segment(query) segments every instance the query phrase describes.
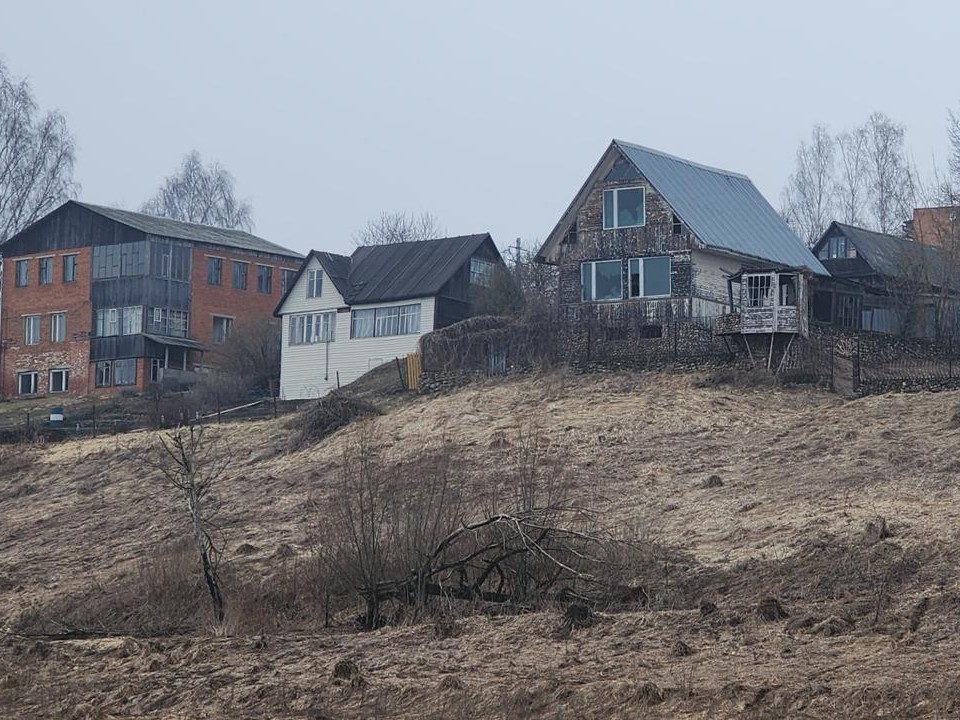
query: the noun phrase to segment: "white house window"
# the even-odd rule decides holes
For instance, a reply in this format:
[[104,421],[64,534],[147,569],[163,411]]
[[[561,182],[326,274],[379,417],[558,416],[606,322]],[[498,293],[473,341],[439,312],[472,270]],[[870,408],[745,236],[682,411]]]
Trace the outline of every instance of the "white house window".
[[41,319],[39,315],[34,315],[24,317],[24,341],[26,345],[35,345],[40,343],[41,335]]
[[290,332],[289,345],[310,344],[333,341],[335,336],[336,312],[325,312],[325,313],[291,316],[290,321]]
[[418,303],[409,305],[357,310],[352,311],[351,326],[351,337],[356,338],[394,336],[420,333],[420,312],[422,306]]
[[49,391],[52,393],[60,393],[68,391],[69,377],[69,371],[65,369],[56,369],[50,371],[49,378]]
[[229,337],[232,327],[232,318],[219,316],[214,316],[213,321],[213,340],[214,344],[224,344]]
[[471,257],[470,264],[470,284],[489,288],[492,283],[494,268],[494,263],[488,261],[477,257]]
[[136,306],[134,307],[126,307],[122,309],[122,335],[132,335],[142,333],[143,317],[143,306]]
[[54,313],[50,315],[51,329],[51,342],[64,342],[66,335],[66,313]]
[[603,190],[603,229],[611,229],[641,226],[645,225],[645,191],[643,187],[633,187]]
[[307,294],[307,298],[317,298],[321,296],[322,292],[323,271],[318,269],[319,270],[309,270],[308,273]]
[[36,372],[22,372],[17,374],[18,386],[18,393],[22,395],[29,395],[36,394],[38,390],[38,380],[39,374]]
[[660,257],[636,258],[629,259],[629,297],[633,298],[648,297],[665,297],[671,295],[671,257]]
[[622,284],[622,264],[620,260],[611,260],[609,261],[600,261],[586,262],[582,264],[582,301],[611,301],[623,299]]

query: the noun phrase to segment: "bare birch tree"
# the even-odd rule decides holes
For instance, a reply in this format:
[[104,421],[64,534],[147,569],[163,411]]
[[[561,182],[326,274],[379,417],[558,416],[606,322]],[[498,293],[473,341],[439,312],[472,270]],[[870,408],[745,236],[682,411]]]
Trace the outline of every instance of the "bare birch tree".
[[445,233],[436,217],[427,211],[417,214],[399,211],[395,212],[382,212],[377,218],[369,220],[354,236],[355,246],[383,245],[404,242],[427,240],[442,237]]
[[808,246],[813,246],[833,219],[835,188],[834,174],[835,156],[835,142],[824,125],[814,125],[809,141],[802,141],[796,153],[796,166],[788,181],[783,200],[784,215]]
[[865,223],[864,210],[867,192],[866,141],[865,132],[861,126],[851,131],[841,132],[836,139],[838,154],[836,192],[836,209],[840,220],[845,223],[860,226]]
[[891,120],[884,113],[874,112],[863,127],[868,184],[868,201],[873,226],[882,233],[899,233],[903,223],[912,213],[915,186],[914,177],[904,150],[904,126]]
[[178,171],[167,178],[156,194],[141,206],[141,212],[176,220],[224,228],[250,231],[253,227],[252,208],[249,202],[237,199],[232,175],[216,161],[205,165],[198,151],[193,150],[184,159]]
[[75,156],[75,142],[67,128],[65,118],[60,113],[53,111],[41,115],[27,80],[14,77],[0,61],[0,243],[34,222],[67,199],[76,195],[79,186],[72,179]]

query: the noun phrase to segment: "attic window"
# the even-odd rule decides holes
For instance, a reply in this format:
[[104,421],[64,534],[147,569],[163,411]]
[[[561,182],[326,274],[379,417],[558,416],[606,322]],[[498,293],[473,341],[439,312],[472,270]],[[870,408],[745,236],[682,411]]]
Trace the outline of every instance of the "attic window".
[[614,229],[643,226],[645,222],[645,191],[643,187],[630,187],[603,191],[603,229]]
[[843,236],[834,236],[825,240],[818,253],[818,259],[823,260],[843,258],[857,258],[856,250],[852,243],[848,243],[847,238]]
[[672,214],[672,235],[677,236],[682,235],[682,223],[679,217],[676,214]]
[[471,257],[470,262],[470,284],[485,287],[491,287],[494,268],[494,264],[486,260],[475,257]]
[[306,298],[317,298],[321,296],[322,292],[323,271],[319,269],[308,271],[308,278]]

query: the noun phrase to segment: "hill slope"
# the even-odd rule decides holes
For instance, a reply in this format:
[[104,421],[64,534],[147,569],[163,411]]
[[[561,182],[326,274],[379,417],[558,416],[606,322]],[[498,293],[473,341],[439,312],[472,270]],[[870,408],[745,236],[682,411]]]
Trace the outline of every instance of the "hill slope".
[[[455,445],[467,492],[477,499],[496,479],[519,432],[540,432],[563,457],[568,492],[616,526],[675,550],[682,559],[645,582],[671,601],[602,615],[600,623],[560,639],[557,613],[467,618],[450,630],[428,624],[358,633],[343,627],[325,630],[308,617],[277,626],[237,618],[228,637],[213,637],[208,629],[180,635],[58,639],[24,637],[27,631],[51,633],[85,607],[103,607],[104,627],[135,622],[137,607],[109,605],[118,587],[149,595],[143,560],[174,546],[188,531],[176,497],[143,467],[149,434],[65,443],[5,461],[0,476],[0,623],[9,629],[0,649],[0,701],[24,716],[250,717],[622,717],[715,714],[866,716],[886,707],[899,717],[954,712],[960,691],[953,678],[960,651],[957,529],[960,431],[953,419],[960,393],[893,395],[845,401],[821,392],[694,387],[688,376],[644,375],[573,376],[558,374],[463,389],[450,395],[402,403],[373,421],[389,454],[400,458],[442,435]],[[211,427],[234,458],[220,491],[231,573],[262,584],[264,597],[297,562],[308,562],[311,533],[353,426],[300,453],[287,452],[288,420]],[[763,598],[777,598],[790,617],[768,622],[756,614]],[[359,678],[331,679],[331,668],[346,657],[357,661]]]

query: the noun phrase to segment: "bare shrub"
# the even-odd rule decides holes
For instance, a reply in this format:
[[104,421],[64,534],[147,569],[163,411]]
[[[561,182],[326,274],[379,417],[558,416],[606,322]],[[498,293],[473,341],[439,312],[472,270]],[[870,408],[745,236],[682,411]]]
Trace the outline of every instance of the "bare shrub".
[[298,430],[289,440],[288,447],[291,453],[317,443],[357,419],[379,415],[379,410],[369,401],[338,392],[331,392],[296,415],[290,425]]

